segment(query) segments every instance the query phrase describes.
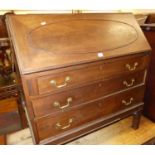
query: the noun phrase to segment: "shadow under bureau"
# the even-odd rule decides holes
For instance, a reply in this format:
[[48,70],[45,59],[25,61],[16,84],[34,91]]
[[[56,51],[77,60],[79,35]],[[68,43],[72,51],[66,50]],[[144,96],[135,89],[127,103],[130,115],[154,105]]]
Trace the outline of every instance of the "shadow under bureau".
[[55,14],[33,15],[7,15],[6,22],[15,57],[17,63],[16,68],[19,69],[19,76],[21,83],[24,96],[25,108],[31,129],[33,138],[35,144],[63,144],[76,138],[94,131],[107,125],[117,121],[129,115],[133,115],[133,120],[132,127],[136,129],[139,125],[141,112],[143,108],[143,99],[145,87],[145,81],[149,60],[149,53],[151,49],[133,15],[131,14],[110,14]]

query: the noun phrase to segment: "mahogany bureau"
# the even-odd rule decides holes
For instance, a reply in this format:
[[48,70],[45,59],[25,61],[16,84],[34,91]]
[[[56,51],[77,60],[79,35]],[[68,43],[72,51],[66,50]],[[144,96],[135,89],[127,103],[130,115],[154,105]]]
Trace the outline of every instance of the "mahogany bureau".
[[133,15],[131,14],[110,14],[61,14],[27,15],[7,15],[6,22],[11,42],[13,46],[17,63],[16,67],[19,68],[19,76],[24,94],[25,106],[35,145],[36,144],[63,144],[81,136],[87,134],[119,120],[129,115],[133,115],[133,121],[132,126],[134,129],[138,128],[141,112],[143,108],[143,99],[145,87],[145,81],[149,60],[149,55],[151,49]]

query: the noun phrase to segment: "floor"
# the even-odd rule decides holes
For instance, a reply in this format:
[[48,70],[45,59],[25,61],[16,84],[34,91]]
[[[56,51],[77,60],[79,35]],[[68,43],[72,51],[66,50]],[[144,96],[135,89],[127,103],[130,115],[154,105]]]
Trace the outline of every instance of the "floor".
[[[140,127],[139,129],[135,130],[131,128],[132,117],[128,117],[128,118],[122,120],[116,123],[106,127],[102,129],[88,135],[76,140],[69,143],[67,144],[70,145],[82,145],[87,144],[85,145],[90,145],[95,144],[93,145],[102,144],[108,145],[106,144],[117,145],[128,145],[126,144],[132,145],[136,145],[143,144],[151,139],[153,139],[155,136],[155,123],[151,122],[151,121],[144,117],[142,117]],[[8,145],[18,145],[22,144],[25,145],[29,145],[33,144],[29,128],[26,128],[26,129],[7,135],[6,140]]]

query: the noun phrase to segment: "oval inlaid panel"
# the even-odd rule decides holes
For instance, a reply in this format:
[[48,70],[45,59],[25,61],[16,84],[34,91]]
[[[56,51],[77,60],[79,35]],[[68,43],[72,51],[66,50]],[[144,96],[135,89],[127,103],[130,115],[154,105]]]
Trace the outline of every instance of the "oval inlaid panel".
[[50,23],[45,23],[45,25],[37,27],[37,28],[32,30],[28,35],[28,39],[30,46],[36,49],[39,49],[57,54],[69,54],[73,53],[76,54],[81,53],[102,52],[111,50],[124,47],[134,42],[137,38],[137,33],[135,29],[130,25],[122,22],[116,21],[106,20],[84,19],[79,19],[77,20],[72,20],[60,22]]

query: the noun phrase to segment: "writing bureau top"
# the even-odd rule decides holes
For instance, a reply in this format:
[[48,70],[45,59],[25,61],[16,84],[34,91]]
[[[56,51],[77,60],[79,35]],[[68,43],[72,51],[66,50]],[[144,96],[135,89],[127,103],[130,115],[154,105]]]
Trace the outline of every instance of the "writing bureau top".
[[54,69],[62,67],[104,59],[131,54],[147,51],[150,51],[150,47],[147,42],[140,28],[132,14],[123,14],[109,13],[103,14],[60,14],[26,15],[7,15],[6,22],[15,51],[16,56],[19,68],[21,74],[34,73],[32,72],[44,71],[50,69]]

